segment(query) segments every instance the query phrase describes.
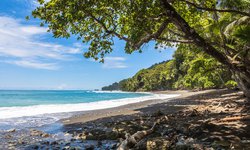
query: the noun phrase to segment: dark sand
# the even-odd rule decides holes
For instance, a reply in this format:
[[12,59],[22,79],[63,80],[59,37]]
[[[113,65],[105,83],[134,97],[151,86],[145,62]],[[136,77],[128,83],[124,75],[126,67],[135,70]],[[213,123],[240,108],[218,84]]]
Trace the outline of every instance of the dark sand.
[[[196,92],[183,90],[181,91],[157,91],[152,93],[159,94],[180,94],[180,96],[172,98],[162,100],[158,99],[145,101],[121,106],[113,108],[104,109],[98,110],[86,111],[72,117],[65,119],[61,120],[65,127],[65,130],[73,130],[78,127],[78,125],[88,122],[89,122],[102,119],[102,121],[106,122],[107,121],[111,121],[114,119],[125,119],[129,119],[135,115],[148,114],[153,113],[159,110],[166,111],[168,111],[168,113],[173,113],[179,110],[177,107],[168,107],[167,110],[163,107],[161,106],[165,106],[167,103],[171,102],[171,106],[174,103],[179,104],[179,101],[191,96],[213,92],[215,92],[219,90],[218,89],[214,90],[196,91],[194,91]],[[139,111],[142,110],[144,111]]]
[[100,138],[99,133],[104,130],[105,132],[115,130],[119,133],[120,137],[124,138],[125,133],[133,134],[146,128],[148,129],[152,127],[153,123],[160,119],[169,118],[160,124],[157,131],[148,137],[145,138],[143,146],[151,147],[151,149],[159,148],[166,149],[162,147],[165,144],[161,144],[154,147],[155,144],[151,145],[156,139],[160,143],[166,142],[171,144],[167,146],[175,149],[179,149],[178,146],[187,146],[191,148],[198,149],[249,149],[250,145],[250,106],[249,101],[243,95],[241,91],[221,89],[214,89],[216,90],[194,91],[159,91],[154,93],[167,94],[181,94],[181,96],[164,100],[151,100],[133,104],[126,105],[119,107],[88,112],[63,120],[65,132],[71,133],[77,136],[82,135],[83,132],[91,132],[97,140]]

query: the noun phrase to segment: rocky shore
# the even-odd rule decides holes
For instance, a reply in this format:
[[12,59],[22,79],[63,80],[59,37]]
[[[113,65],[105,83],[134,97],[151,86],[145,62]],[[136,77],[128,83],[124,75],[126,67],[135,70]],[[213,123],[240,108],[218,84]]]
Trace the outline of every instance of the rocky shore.
[[181,96],[168,101],[160,101],[154,100],[111,109],[99,110],[79,115],[63,120],[64,126],[62,133],[50,134],[34,129],[23,131],[17,131],[13,129],[0,135],[0,139],[5,139],[0,146],[0,149],[90,149],[147,149],[151,150],[164,149],[195,149],[199,150],[206,149],[248,149],[250,146],[250,120],[249,103],[247,99],[243,97],[242,93],[238,91],[222,90],[208,90],[210,91],[192,92],[183,92]]

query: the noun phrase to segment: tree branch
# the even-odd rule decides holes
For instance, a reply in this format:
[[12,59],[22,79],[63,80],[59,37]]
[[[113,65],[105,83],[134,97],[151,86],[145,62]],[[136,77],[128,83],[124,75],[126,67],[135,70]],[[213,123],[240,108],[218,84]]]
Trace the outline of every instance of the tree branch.
[[132,46],[134,49],[138,49],[140,48],[142,44],[147,43],[152,39],[157,39],[162,33],[166,28],[167,26],[170,22],[170,20],[166,19],[161,25],[157,31],[155,33],[151,34],[148,35],[143,38],[138,42],[132,45]]
[[115,35],[116,36],[121,39],[127,41],[125,42],[130,42],[130,39],[121,35],[116,32],[112,30],[109,30],[103,22],[98,19],[93,15],[89,13],[87,13],[90,17],[96,21],[105,31],[106,33]]
[[174,31],[170,29],[168,29],[170,33],[171,33],[180,37],[185,38],[186,38],[185,35],[183,35]]
[[179,40],[164,38],[160,37],[158,38],[156,39],[158,40],[165,41],[166,42],[170,42],[179,43],[190,44],[194,42],[191,40]]
[[249,13],[236,10],[221,9],[217,9],[213,8],[202,7],[198,5],[187,0],[181,0],[183,1],[187,3],[187,4],[192,6],[198,9],[209,11],[225,12],[234,13],[240,14],[246,16],[250,16],[250,14]]
[[189,25],[178,13],[172,5],[171,6],[167,0],[161,0],[163,5],[163,8],[165,8],[165,11],[167,15],[172,21],[185,35],[189,40],[193,40],[194,44],[195,44],[200,47],[208,54],[215,58],[220,62],[225,65],[226,65],[230,68],[235,68],[230,62],[228,58],[223,54],[216,49],[208,42],[202,37],[192,28]]

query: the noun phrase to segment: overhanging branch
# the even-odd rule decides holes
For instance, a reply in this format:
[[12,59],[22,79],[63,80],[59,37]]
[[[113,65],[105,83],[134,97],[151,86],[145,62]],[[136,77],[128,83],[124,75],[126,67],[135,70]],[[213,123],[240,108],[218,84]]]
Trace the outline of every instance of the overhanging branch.
[[164,38],[160,37],[158,38],[156,39],[158,40],[165,41],[166,42],[170,42],[179,43],[190,44],[194,42],[191,40],[179,40]]
[[155,33],[151,34],[148,35],[143,38],[138,42],[132,45],[133,48],[135,49],[139,49],[144,43],[148,43],[149,41],[153,39],[157,39],[162,33],[166,28],[167,26],[170,22],[170,20],[166,19],[160,26],[159,28]]
[[189,38],[187,39],[189,40],[193,40],[194,44],[195,44],[203,49],[206,53],[215,58],[220,62],[230,67],[230,68],[234,68],[234,67],[229,61],[227,57],[216,49],[202,37],[194,30],[196,29],[191,28],[189,24],[182,18],[171,4],[166,0],[161,0],[164,8],[167,15],[172,21],[175,25],[175,26],[179,28],[179,30],[186,34],[184,35]]
[[115,35],[116,36],[121,39],[127,41],[125,42],[130,42],[130,40],[126,37],[123,36],[112,30],[109,30],[103,22],[98,19],[93,15],[89,13],[87,13],[90,17],[96,21],[105,31],[106,33]]
[[198,5],[187,0],[181,0],[183,1],[187,3],[187,4],[192,6],[198,9],[209,11],[225,12],[234,13],[240,14],[246,16],[250,16],[250,14],[249,13],[236,10],[222,9],[218,9],[212,8],[202,7]]

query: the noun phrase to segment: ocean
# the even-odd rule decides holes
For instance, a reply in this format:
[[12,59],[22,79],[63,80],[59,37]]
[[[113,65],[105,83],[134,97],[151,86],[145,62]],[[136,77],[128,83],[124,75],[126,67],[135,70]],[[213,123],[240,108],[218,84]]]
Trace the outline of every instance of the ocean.
[[177,95],[163,95],[147,93],[122,92],[118,91],[109,92],[107,91],[76,90],[0,90],[0,130],[7,130],[13,128],[20,129],[27,128],[40,127],[55,123],[56,122],[61,119],[66,118],[81,112],[86,111],[116,107],[118,106],[154,99],[162,99],[174,97]]

